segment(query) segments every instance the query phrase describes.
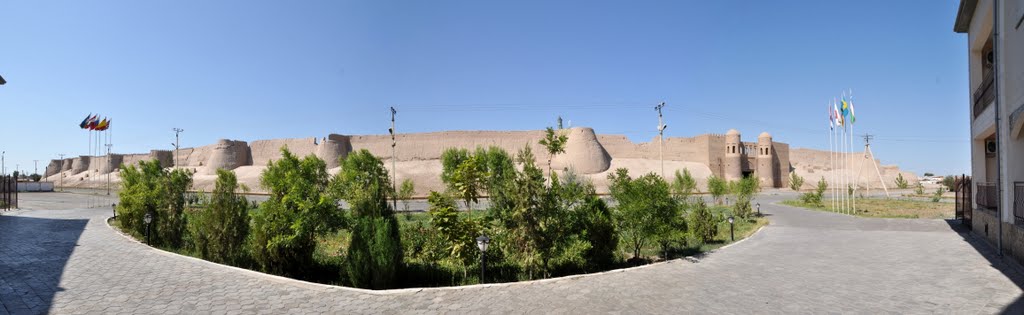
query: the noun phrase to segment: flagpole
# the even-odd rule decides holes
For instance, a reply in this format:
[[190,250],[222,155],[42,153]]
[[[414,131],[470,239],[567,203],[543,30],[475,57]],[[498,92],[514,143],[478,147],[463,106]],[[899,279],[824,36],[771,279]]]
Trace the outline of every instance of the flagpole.
[[[831,106],[828,106],[830,125],[828,132],[829,142],[829,151],[830,167],[834,174],[833,153],[833,148],[832,133],[834,129],[834,125],[832,117],[833,116]],[[835,210],[834,199],[830,197],[830,210],[833,211]]]
[[833,127],[838,127],[838,120],[835,114],[834,106],[834,102],[830,102],[829,107],[830,115],[835,123],[830,131],[830,141],[831,145],[830,152],[830,160],[832,167],[830,174],[831,175],[830,190],[832,209],[833,212],[838,212],[838,204],[836,192],[837,180],[838,179],[837,172],[836,154],[835,150],[837,146],[836,129]]
[[[853,88],[849,89],[850,101],[850,115],[851,119],[850,152],[853,153],[854,137],[854,127],[855,121],[853,109],[853,102],[852,89]],[[855,215],[857,213],[856,202],[856,197],[859,179],[860,171],[858,171],[856,176],[854,177],[854,181],[853,185],[854,189],[853,201],[853,211]]]
[[840,187],[840,195],[842,196],[843,204],[843,213],[848,213],[849,209],[848,205],[849,205],[848,195],[846,191],[848,183],[848,167],[845,150],[846,146],[847,123],[844,116],[844,123],[842,137],[842,145],[840,151],[842,155],[841,157],[842,159],[842,187]]

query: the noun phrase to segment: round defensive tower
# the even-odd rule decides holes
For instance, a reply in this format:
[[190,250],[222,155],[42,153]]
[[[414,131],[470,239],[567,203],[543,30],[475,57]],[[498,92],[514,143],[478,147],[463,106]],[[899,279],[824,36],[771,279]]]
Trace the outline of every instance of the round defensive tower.
[[72,163],[70,171],[72,175],[78,174],[89,170],[90,163],[91,157],[89,156],[81,156],[74,159]]
[[772,149],[772,138],[770,134],[766,132],[762,132],[758,137],[756,163],[757,161],[757,167],[756,172],[762,187],[774,187],[776,170],[773,161],[774,153]]
[[339,167],[341,159],[347,156],[346,148],[351,146],[350,142],[350,138],[338,135],[331,135],[331,136],[323,139],[315,148],[315,155],[319,158],[324,161],[328,169]]
[[606,171],[610,168],[611,158],[609,154],[598,140],[596,134],[592,128],[586,127],[574,127],[567,130],[567,141],[565,145],[565,152],[555,156],[552,162],[554,169],[559,170],[571,168],[580,174],[594,174]]
[[71,171],[73,167],[74,159],[75,158],[67,158],[63,160],[63,164],[60,167],[61,172]]
[[165,168],[173,166],[173,152],[169,150],[151,150],[149,156],[149,160],[155,160],[159,161],[161,167]]
[[111,173],[118,169],[123,162],[123,155],[119,154],[109,154],[102,158],[102,164],[98,166],[98,173],[103,174]]
[[725,180],[730,181],[742,179],[742,157],[741,136],[740,132],[734,129],[730,129],[726,134],[725,139],[725,151],[723,165],[723,176]]
[[241,166],[248,165],[250,160],[249,152],[249,148],[246,142],[242,141],[234,141],[226,139],[220,139],[213,148],[211,153],[207,160],[203,169],[205,174],[216,174],[216,169],[232,170]]

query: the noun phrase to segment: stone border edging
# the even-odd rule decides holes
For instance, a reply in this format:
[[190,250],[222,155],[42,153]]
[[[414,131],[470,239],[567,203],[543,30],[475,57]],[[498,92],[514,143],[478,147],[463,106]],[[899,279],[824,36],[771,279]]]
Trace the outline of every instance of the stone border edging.
[[276,282],[321,291],[341,290],[374,295],[385,295],[415,293],[426,291],[441,291],[511,286],[522,285],[528,285],[579,279],[586,277],[629,271],[682,261],[697,263],[706,256],[745,241],[756,235],[769,224],[763,226],[743,239],[707,252],[660,262],[639,266],[616,269],[592,273],[579,274],[553,278],[513,282],[480,284],[457,286],[428,287],[374,290],[335,285],[324,284],[269,274],[253,270],[217,263],[202,259],[163,250],[141,242],[111,226],[110,221],[115,217],[107,217],[104,221],[108,228],[128,240],[164,255],[182,257],[192,261],[220,267],[225,267],[231,270],[248,274]]

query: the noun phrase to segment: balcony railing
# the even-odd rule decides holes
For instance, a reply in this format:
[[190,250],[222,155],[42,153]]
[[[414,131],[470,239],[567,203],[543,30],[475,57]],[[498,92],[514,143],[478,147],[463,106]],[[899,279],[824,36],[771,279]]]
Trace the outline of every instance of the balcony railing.
[[1015,182],[1014,184],[1013,205],[1013,209],[1016,223],[1020,224],[1024,224],[1024,182]]
[[997,193],[995,184],[991,183],[978,183],[977,186],[976,197],[975,199],[979,207],[989,209],[998,209],[998,204]]
[[982,84],[973,93],[972,102],[973,100],[973,115],[976,119],[993,101],[995,96],[993,91],[994,83],[994,76],[990,74],[984,78]]

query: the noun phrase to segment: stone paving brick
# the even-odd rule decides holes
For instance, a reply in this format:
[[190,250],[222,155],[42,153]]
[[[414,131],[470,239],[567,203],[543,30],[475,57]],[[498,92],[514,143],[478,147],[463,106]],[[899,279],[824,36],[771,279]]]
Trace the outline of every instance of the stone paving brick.
[[24,194],[26,208],[38,203],[45,207],[0,214],[0,315],[50,313],[64,314],[85,313],[179,314],[458,313],[684,313],[739,314],[954,313],[1020,313],[1023,279],[1017,269],[994,258],[986,244],[952,231],[943,220],[866,219],[797,209],[769,204],[775,197],[762,197],[762,211],[770,215],[771,225],[749,239],[692,262],[683,260],[620,272],[614,272],[563,280],[484,287],[433,289],[386,294],[373,294],[340,288],[322,287],[277,279],[160,252],[120,236],[104,224],[110,208],[84,209],[82,197],[68,194]]

